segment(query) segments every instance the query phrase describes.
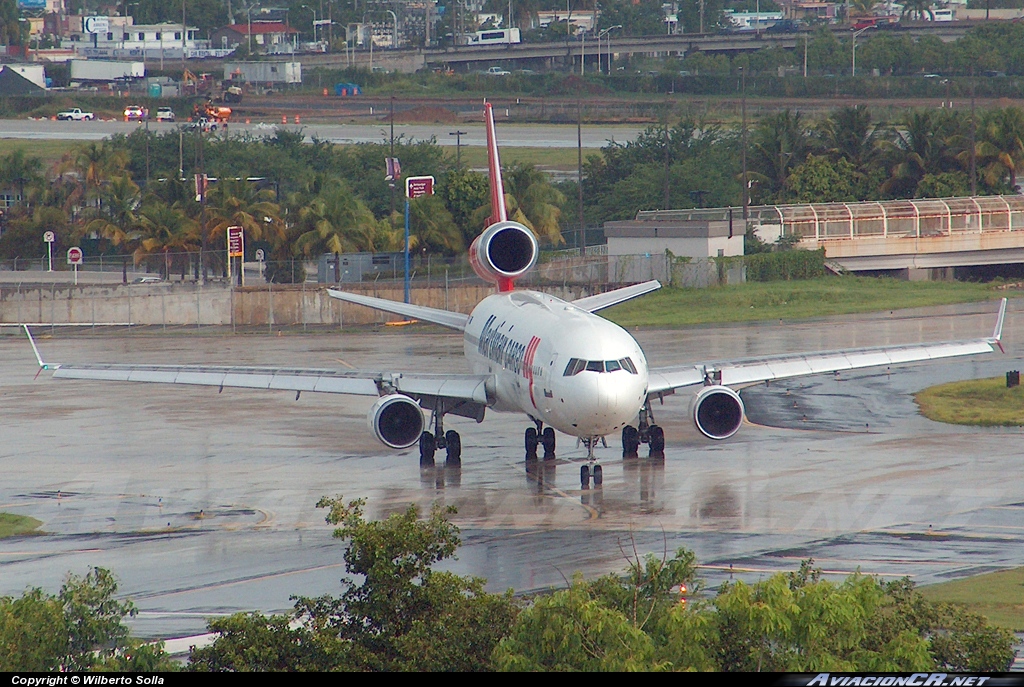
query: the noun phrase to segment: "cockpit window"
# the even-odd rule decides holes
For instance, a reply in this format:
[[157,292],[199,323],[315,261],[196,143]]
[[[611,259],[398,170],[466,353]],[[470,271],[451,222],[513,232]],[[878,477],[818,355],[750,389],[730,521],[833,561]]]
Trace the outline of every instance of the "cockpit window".
[[570,359],[562,376],[574,376],[583,371],[589,371],[601,373],[609,373],[621,370],[625,370],[631,374],[638,374],[636,368],[629,357],[620,360],[604,361],[587,361],[574,358]]

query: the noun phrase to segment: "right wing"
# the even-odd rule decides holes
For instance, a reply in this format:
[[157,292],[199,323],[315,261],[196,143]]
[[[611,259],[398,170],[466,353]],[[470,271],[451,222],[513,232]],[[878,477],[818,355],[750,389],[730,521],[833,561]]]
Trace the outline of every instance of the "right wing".
[[1001,303],[993,336],[969,340],[875,347],[808,353],[779,355],[723,361],[698,362],[693,364],[649,369],[649,396],[672,394],[677,388],[701,384],[721,384],[729,387],[760,382],[831,372],[979,354],[992,352],[994,346],[1000,346],[1007,301],[1004,297]]
[[588,312],[592,313],[646,294],[661,288],[661,283],[656,280],[646,282],[575,300],[572,304]]
[[461,331],[465,330],[469,317],[461,313],[410,304],[384,299],[345,292],[328,288],[327,293],[332,297],[340,300],[399,315],[429,322]]

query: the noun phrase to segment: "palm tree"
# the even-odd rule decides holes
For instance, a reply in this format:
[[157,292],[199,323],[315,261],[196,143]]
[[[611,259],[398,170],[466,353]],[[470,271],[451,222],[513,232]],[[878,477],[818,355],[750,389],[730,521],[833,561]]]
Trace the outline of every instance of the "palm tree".
[[785,191],[785,183],[791,168],[802,163],[812,148],[810,136],[799,112],[785,111],[763,118],[752,135],[748,157],[748,177],[757,184],[754,191],[759,202],[770,202],[781,198]]
[[175,263],[180,265],[183,280],[188,267],[191,254],[199,250],[201,239],[198,223],[187,216],[182,209],[155,202],[143,208],[139,213],[140,243],[134,254],[136,262],[148,256],[164,254],[160,273],[166,278],[169,274],[171,265]]
[[16,185],[19,191],[19,204],[25,204],[27,200],[25,192],[26,185],[34,185],[42,180],[42,163],[39,158],[27,155],[24,148],[17,148],[0,160],[0,185]]
[[318,255],[325,252],[336,253],[378,250],[377,245],[381,228],[377,220],[363,202],[356,197],[340,179],[330,179],[320,187],[319,193],[303,207],[299,208],[298,235],[294,243],[294,251],[308,257]]
[[107,143],[90,142],[75,149],[65,155],[58,167],[58,171],[62,173],[72,171],[77,175],[78,184],[76,191],[69,196],[66,202],[73,207],[85,205],[98,200],[100,186],[116,176],[124,175],[128,159],[126,152]]
[[957,146],[963,142],[963,123],[957,115],[936,115],[928,111],[912,112],[902,127],[890,129],[891,139],[880,145],[889,162],[890,176],[881,186],[880,191],[885,196],[893,198],[913,198],[917,193],[917,187],[925,175],[959,170],[961,166],[957,154]]
[[97,209],[96,216],[85,225],[84,231],[89,234],[94,234],[110,241],[115,247],[139,239],[139,217],[137,213],[141,200],[140,188],[126,174],[114,178],[102,189],[101,208]]
[[217,242],[226,237],[226,229],[230,226],[241,226],[250,240],[265,240],[274,245],[285,240],[285,229],[284,222],[280,215],[280,206],[272,201],[273,191],[258,190],[253,183],[243,180],[222,179],[209,191],[206,209],[207,215],[205,227],[208,241]]
[[561,206],[565,201],[564,195],[551,185],[546,174],[537,169],[534,165],[520,162],[507,167],[502,172],[506,193],[506,205],[511,209],[510,216],[517,215],[519,221],[534,231],[540,239],[556,245],[563,242],[560,223],[561,217]]
[[1016,193],[1017,179],[1017,171],[1024,168],[1024,111],[1014,106],[988,112],[982,119],[980,130],[980,140],[977,145],[977,157],[981,176],[990,187],[996,188],[1008,181],[1009,193]]
[[871,16],[876,2],[875,0],[849,0],[849,17],[858,17]]
[[905,0],[904,7],[901,18],[912,18],[921,19],[926,13],[930,20],[934,20],[934,14],[931,9],[932,0]]

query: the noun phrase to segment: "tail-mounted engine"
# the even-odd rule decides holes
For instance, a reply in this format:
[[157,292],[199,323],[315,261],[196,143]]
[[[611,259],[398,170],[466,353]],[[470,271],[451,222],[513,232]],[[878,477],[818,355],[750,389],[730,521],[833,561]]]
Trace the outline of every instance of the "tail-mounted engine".
[[718,385],[704,386],[693,398],[690,405],[690,413],[698,430],[707,437],[718,440],[725,439],[736,433],[740,427],[744,416],[744,407],[740,396],[729,387]]
[[368,423],[377,438],[389,447],[400,449],[410,447],[418,441],[424,428],[424,418],[421,408],[413,399],[401,394],[392,394],[381,397],[371,408],[368,414]]
[[539,246],[536,238],[531,230],[522,224],[512,221],[502,221],[491,225],[479,236],[472,243],[469,250],[469,258],[474,271],[484,280],[496,283],[500,292],[511,291],[516,280],[532,268],[536,262],[539,252]]

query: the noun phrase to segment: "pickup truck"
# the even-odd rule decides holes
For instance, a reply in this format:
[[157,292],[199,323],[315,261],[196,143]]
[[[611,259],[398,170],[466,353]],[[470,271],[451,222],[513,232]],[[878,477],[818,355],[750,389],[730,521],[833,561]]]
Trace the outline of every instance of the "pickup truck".
[[74,108],[70,110],[57,113],[57,120],[69,120],[78,121],[95,120],[95,115],[91,112],[84,112],[78,108]]
[[498,66],[493,66],[489,68],[483,73],[490,75],[501,76],[509,75],[511,72]]

